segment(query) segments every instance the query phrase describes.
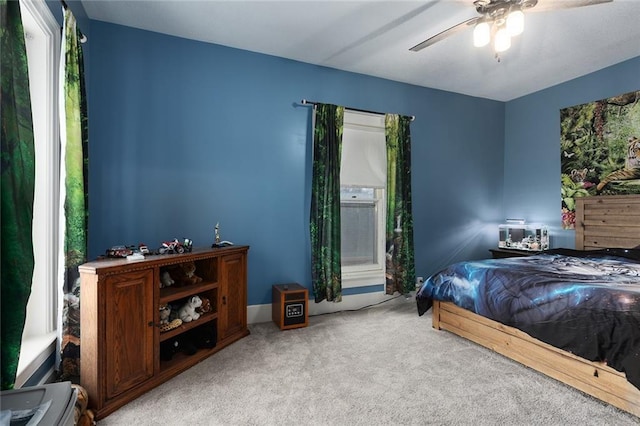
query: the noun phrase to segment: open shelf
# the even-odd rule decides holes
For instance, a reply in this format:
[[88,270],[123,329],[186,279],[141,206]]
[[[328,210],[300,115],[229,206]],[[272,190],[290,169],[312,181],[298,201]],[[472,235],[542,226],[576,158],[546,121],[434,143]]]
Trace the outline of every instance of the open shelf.
[[160,332],[160,340],[161,342],[172,338],[182,333],[216,319],[217,319],[217,313],[210,312],[203,315],[199,319],[190,322],[184,323],[178,327],[165,332]]
[[165,304],[177,300],[188,297],[194,294],[195,289],[198,293],[202,293],[219,287],[217,282],[210,282],[208,283],[201,283],[196,285],[180,287],[175,287],[173,286],[160,289],[160,295],[159,304]]

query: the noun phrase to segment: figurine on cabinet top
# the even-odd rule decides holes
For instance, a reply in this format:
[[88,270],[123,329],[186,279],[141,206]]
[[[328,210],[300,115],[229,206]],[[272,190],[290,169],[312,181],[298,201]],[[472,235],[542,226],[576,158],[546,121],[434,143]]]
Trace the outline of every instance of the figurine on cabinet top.
[[219,225],[219,221],[216,225],[214,229],[214,242],[211,247],[214,248],[230,246],[234,245],[233,244],[232,242],[225,240],[221,240],[219,229],[220,229]]
[[215,245],[219,245],[221,240],[220,238],[219,229],[219,223],[220,222],[216,223],[214,230],[214,243]]

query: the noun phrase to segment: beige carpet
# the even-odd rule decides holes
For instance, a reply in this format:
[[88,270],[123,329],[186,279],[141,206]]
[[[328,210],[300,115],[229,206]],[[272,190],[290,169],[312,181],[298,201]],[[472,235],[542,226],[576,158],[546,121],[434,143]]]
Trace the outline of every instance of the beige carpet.
[[99,422],[99,426],[116,425],[385,425],[389,424],[416,425],[432,424],[445,425],[639,425],[640,420],[472,343],[446,332],[432,329],[430,314],[418,318],[414,300],[401,297],[383,305],[359,311],[312,317],[308,328],[281,331],[272,323],[252,325],[250,335],[134,401]]

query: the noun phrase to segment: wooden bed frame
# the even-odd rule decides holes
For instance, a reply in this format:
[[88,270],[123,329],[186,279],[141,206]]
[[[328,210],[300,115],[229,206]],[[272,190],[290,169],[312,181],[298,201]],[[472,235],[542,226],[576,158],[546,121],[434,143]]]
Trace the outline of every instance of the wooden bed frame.
[[[589,361],[535,339],[519,330],[488,319],[461,308],[449,302],[441,302],[433,300],[433,328],[446,330],[477,343],[607,403],[640,417],[640,390],[628,382],[623,374],[601,363]],[[576,249],[631,248],[640,244],[640,195],[612,196],[586,197],[577,200],[576,213]]]

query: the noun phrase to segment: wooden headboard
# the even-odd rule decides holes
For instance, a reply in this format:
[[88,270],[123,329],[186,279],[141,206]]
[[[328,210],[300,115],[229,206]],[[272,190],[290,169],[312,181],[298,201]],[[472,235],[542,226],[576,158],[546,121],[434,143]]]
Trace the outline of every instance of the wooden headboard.
[[575,220],[576,238],[576,250],[587,250],[607,248],[632,248],[640,245],[640,195],[622,195],[618,196],[593,196],[576,199],[576,216]]

